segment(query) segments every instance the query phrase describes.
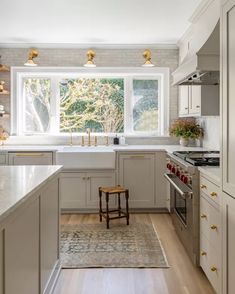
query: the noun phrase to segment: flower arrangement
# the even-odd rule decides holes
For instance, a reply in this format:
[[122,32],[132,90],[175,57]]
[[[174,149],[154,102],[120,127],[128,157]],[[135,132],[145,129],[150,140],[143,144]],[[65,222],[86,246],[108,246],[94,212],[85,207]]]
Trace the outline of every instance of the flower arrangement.
[[191,139],[198,139],[202,137],[203,137],[203,130],[200,126],[195,120],[196,119],[189,118],[185,119],[178,119],[173,122],[170,128],[170,135],[171,135],[182,138],[180,143],[185,146],[189,145],[188,144],[188,140]]
[[3,145],[4,141],[8,139],[9,135],[0,125],[0,145]]

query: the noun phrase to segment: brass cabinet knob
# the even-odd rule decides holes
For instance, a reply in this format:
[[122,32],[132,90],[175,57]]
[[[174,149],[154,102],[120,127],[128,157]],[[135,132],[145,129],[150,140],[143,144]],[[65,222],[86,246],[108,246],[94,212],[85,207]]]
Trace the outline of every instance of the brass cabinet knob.
[[207,215],[205,214],[201,214],[201,218],[207,218]]
[[217,193],[216,192],[211,192],[210,194],[212,197],[216,197],[217,195]]
[[204,256],[208,254],[204,251],[201,251],[201,256]]
[[201,189],[203,189],[207,188],[207,186],[203,184],[200,185]]
[[217,226],[215,225],[211,225],[211,227],[209,227],[213,230],[216,230],[217,228]]
[[211,266],[211,271],[214,272],[218,271],[217,270],[217,268],[213,266],[212,268]]

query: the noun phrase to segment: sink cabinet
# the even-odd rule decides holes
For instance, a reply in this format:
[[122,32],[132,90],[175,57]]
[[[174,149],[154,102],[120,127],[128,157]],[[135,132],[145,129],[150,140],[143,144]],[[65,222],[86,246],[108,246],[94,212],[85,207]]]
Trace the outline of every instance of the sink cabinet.
[[[60,179],[60,185],[61,205],[62,209],[71,209],[69,210],[78,209],[89,209],[93,208],[98,209],[99,203],[98,188],[101,186],[115,186],[115,171],[108,171],[92,172],[88,172],[62,172]],[[110,205],[115,205],[114,201],[110,201]]]
[[184,85],[179,87],[179,117],[202,116],[210,116],[215,115],[213,116],[219,115],[219,86],[215,85]]

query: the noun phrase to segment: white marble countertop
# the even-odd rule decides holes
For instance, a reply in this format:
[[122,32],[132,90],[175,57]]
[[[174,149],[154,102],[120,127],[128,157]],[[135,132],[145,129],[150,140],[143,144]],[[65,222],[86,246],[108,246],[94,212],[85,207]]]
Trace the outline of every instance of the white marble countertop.
[[26,166],[6,166],[0,167],[0,222],[8,215],[14,211],[18,206],[24,202],[44,184],[54,176],[61,170],[62,166]]
[[5,145],[0,147],[0,152],[29,151],[49,151],[53,152],[60,151],[60,153],[64,149],[71,149],[71,151],[77,149],[76,151],[79,152],[83,152],[90,149],[90,150],[94,150],[100,151],[101,149],[107,152],[108,150],[113,151],[165,151],[169,153],[171,153],[175,151],[199,151],[208,150],[207,148],[197,147],[185,147],[178,145],[122,145],[117,145],[101,146],[93,147],[95,146],[87,147],[88,146],[83,147],[78,145],[71,146],[67,145],[68,146],[58,145]]
[[221,184],[221,170],[219,166],[215,167],[209,166],[200,166],[202,167],[198,167],[198,168],[200,172],[201,173],[209,177],[213,182],[214,183],[218,186],[222,185]]

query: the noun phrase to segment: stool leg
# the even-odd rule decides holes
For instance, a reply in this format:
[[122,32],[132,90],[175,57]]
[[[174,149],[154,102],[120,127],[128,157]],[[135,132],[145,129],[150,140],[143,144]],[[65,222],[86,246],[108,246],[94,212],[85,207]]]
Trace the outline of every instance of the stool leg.
[[129,225],[129,206],[128,202],[129,198],[129,191],[128,189],[125,193],[126,203],[126,211],[127,217],[126,215],[127,221],[127,225]]
[[109,193],[106,193],[106,219],[107,229],[109,229]]
[[100,187],[99,189],[99,210],[100,222],[102,222],[102,192]]
[[118,215],[121,216],[121,204],[120,197],[120,193],[118,193]]

